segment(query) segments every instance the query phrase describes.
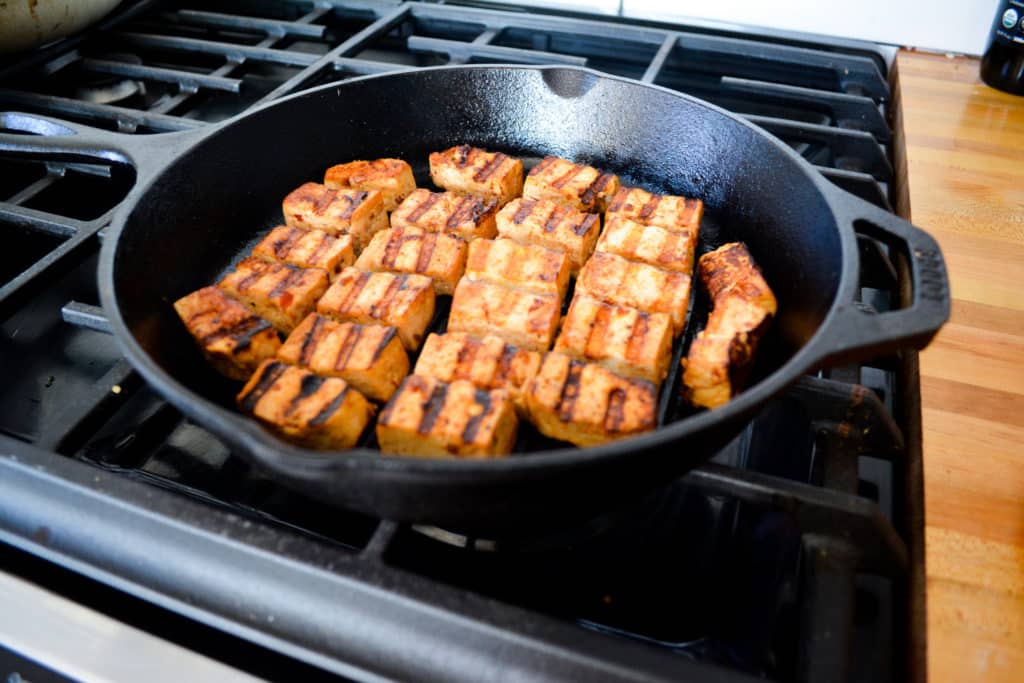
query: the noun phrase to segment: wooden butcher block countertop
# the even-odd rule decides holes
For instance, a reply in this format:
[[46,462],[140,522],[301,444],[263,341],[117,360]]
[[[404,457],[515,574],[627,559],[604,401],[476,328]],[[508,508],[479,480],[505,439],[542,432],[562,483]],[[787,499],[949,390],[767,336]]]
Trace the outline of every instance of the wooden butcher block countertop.
[[928,664],[930,681],[1024,681],[1024,99],[988,88],[978,78],[978,60],[902,51],[896,61],[905,137],[910,219],[938,239],[948,264],[953,300],[951,320],[921,357],[923,416],[927,589]]

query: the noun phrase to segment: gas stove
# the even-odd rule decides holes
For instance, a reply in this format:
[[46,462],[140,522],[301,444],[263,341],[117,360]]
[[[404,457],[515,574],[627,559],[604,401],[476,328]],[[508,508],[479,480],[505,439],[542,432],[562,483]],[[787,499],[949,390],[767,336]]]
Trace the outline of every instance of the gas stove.
[[[135,179],[123,166],[0,158],[0,225],[13,239],[0,257],[0,355],[5,374],[0,399],[0,576],[174,646],[178,663],[186,651],[228,667],[217,671],[271,678],[445,680],[899,680],[924,677],[923,494],[917,354],[913,350],[807,376],[764,408],[739,437],[708,463],[665,487],[573,528],[557,527],[522,538],[473,538],[433,527],[376,519],[304,499],[248,465],[151,391],[120,355],[98,304],[95,263],[105,228]],[[900,152],[898,109],[889,69],[891,51],[860,43],[817,43],[812,37],[663,24],[505,6],[417,2],[214,2],[195,6],[146,0],[130,4],[85,33],[0,63],[0,131],[52,133],[63,119],[141,136],[202,126],[303,88],[362,75],[444,64],[485,63],[574,64],[679,90],[732,110],[785,141],[834,183],[889,210],[905,205],[895,168]],[[36,679],[116,677],[108,660],[85,656],[72,666],[66,643],[32,637],[32,614],[19,624],[0,618],[0,672]],[[903,263],[882,244],[861,237],[861,306],[882,312],[900,304]],[[141,649],[115,655],[157,666]]]

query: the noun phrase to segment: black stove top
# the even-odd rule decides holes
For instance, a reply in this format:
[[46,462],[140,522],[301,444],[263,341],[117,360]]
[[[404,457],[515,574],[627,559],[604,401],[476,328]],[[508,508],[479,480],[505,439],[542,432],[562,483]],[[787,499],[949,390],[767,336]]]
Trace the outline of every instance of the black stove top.
[[[917,357],[913,351],[808,376],[766,408],[715,460],[662,489],[574,529],[554,528],[530,538],[481,539],[371,518],[304,500],[244,463],[148,389],[121,357],[97,305],[95,263],[104,228],[135,179],[124,167],[8,158],[0,154],[0,226],[12,239],[0,257],[0,352],[4,373],[0,404],[0,569],[24,576],[126,621],[259,675],[433,680],[646,678],[677,680],[894,680],[923,675],[923,517]],[[784,140],[840,186],[890,210],[901,188],[893,184],[891,95],[884,55],[864,44],[819,44],[797,36],[758,36],[509,8],[395,2],[237,2],[184,5],[142,1],[129,6],[80,36],[0,62],[0,131],[61,134],[60,119],[142,136],[203,125],[305,87],[360,75],[440,64],[497,62],[578,64],[687,92],[739,113]],[[883,245],[861,237],[863,306],[882,311],[900,302],[900,263]]]

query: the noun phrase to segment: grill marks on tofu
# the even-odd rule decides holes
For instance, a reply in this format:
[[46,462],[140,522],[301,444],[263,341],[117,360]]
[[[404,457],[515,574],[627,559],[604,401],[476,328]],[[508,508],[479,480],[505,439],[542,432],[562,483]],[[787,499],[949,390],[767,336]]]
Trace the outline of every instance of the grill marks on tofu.
[[375,233],[387,227],[387,217],[381,193],[375,190],[333,189],[317,183],[304,183],[284,199],[282,206],[286,224],[290,227],[306,229],[320,229],[333,235],[350,233],[355,241],[356,251],[361,250]]
[[599,216],[582,212],[561,204],[543,199],[518,198],[514,200],[499,211],[496,218],[498,232],[501,236],[525,243],[537,244],[547,248],[565,252],[569,257],[572,272],[576,274],[593,252],[601,229]]
[[322,377],[303,369],[290,366],[276,360],[265,360],[235,399],[241,411],[255,417],[281,436],[300,445],[321,449],[347,449],[354,445],[373,415],[374,408],[362,395],[343,380],[335,377]]
[[674,231],[697,231],[703,214],[703,201],[696,199],[670,195],[662,195],[651,193],[639,188],[631,188],[621,187],[615,194],[608,206],[606,219],[614,214],[647,225],[655,225]]
[[521,160],[513,158],[499,152],[493,152],[465,145],[461,145],[438,152],[431,153],[429,157],[430,174],[433,182],[439,187],[460,193],[484,195],[496,198],[501,206],[520,195],[523,187],[523,165]]
[[279,226],[274,229],[253,248],[252,256],[265,261],[282,263],[304,268],[314,268],[324,270],[332,281],[343,268],[352,265],[354,260],[353,241],[351,236],[343,234],[336,237],[320,230],[309,230]]
[[692,342],[686,359],[682,360],[684,395],[692,405],[714,408],[726,403],[744,382],[760,340],[777,311],[777,301],[743,243],[729,243],[701,257],[698,267],[702,281],[712,300],[713,308],[705,327]]
[[420,275],[406,275],[383,272],[363,272],[353,268],[345,268],[317,304],[317,310],[320,314],[343,322],[348,321],[367,324],[378,323],[396,328],[400,339],[407,350],[413,351],[419,347],[427,326],[434,315],[435,299],[433,282],[430,278]]
[[351,189],[367,191],[375,190],[380,192],[385,210],[391,212],[416,188],[415,181],[411,166],[403,160],[391,158],[383,158],[372,160],[358,160],[343,164],[333,166],[326,171],[323,184],[332,189]]
[[616,255],[597,251],[582,269],[576,284],[576,292],[610,303],[636,308],[646,312],[667,314],[672,321],[673,335],[679,335],[683,329],[689,304],[691,277],[685,274],[667,271],[642,263],[633,262]]
[[596,213],[604,213],[609,199],[619,190],[619,180],[616,175],[602,172],[592,167],[578,164],[556,157],[546,157],[528,173],[523,186],[523,198],[543,199],[555,202],[583,212]]
[[542,351],[549,348],[556,332],[560,310],[560,299],[554,295],[542,295],[464,278],[457,286],[453,297],[448,323],[448,330],[464,332],[481,337],[491,334],[502,338],[516,346],[531,350]]
[[443,335],[433,334],[428,336],[414,370],[415,374],[446,382],[467,379],[480,389],[489,390],[501,389],[507,391],[520,411],[524,410],[523,392],[538,370],[541,357],[540,353],[518,348],[495,336],[488,336],[478,339],[462,332],[449,332]]
[[698,234],[696,229],[673,231],[658,226],[642,224],[617,214],[610,214],[606,216],[605,226],[597,244],[597,250],[618,255],[631,260],[638,261],[660,268],[689,275],[693,272]]
[[273,357],[281,344],[277,333],[268,321],[254,315],[249,308],[229,297],[215,286],[207,286],[179,299],[174,304],[175,310],[207,359],[219,373],[233,380],[245,381],[264,359]]
[[424,189],[417,189],[405,199],[391,215],[391,227],[396,228],[415,228],[438,233],[453,233],[468,241],[477,238],[493,238],[496,233],[495,215],[499,207],[498,199],[492,197],[464,196],[449,192],[434,193]]
[[544,435],[580,446],[590,446],[652,430],[656,426],[657,388],[653,383],[643,380],[622,377],[597,364],[578,361],[560,353],[549,353],[544,356],[540,370],[527,391],[526,402],[531,420]]
[[296,328],[277,352],[277,358],[289,364],[306,368],[320,375],[340,377],[371,399],[382,402],[390,398],[409,370],[408,357],[394,327],[332,321],[313,312]]
[[640,378],[659,384],[666,376],[671,359],[672,325],[668,315],[661,313],[647,313],[633,308],[604,303],[588,297],[576,295],[573,300],[564,321],[554,349],[583,361],[593,361],[622,376]]
[[425,275],[433,280],[436,294],[451,294],[464,271],[467,251],[466,241],[454,235],[431,233],[412,228],[393,228],[377,233],[357,260],[355,267],[361,270],[374,271],[387,271]]
[[555,294],[562,300],[568,288],[570,273],[569,257],[563,252],[532,244],[523,244],[510,239],[492,240],[475,240],[469,244],[465,275],[467,279],[483,281],[542,294]]
[[264,261],[250,256],[240,262],[234,271],[228,274],[218,283],[218,287],[231,297],[249,306],[256,314],[272,323],[277,330],[287,334],[312,311],[317,301],[329,286],[326,271],[315,269],[304,269],[289,265]]
[[385,453],[431,457],[452,456],[471,458],[489,458],[508,454],[514,445],[518,421],[507,392],[481,390],[468,381],[458,380],[448,383],[417,375],[408,376],[380,414],[376,430],[381,449]]

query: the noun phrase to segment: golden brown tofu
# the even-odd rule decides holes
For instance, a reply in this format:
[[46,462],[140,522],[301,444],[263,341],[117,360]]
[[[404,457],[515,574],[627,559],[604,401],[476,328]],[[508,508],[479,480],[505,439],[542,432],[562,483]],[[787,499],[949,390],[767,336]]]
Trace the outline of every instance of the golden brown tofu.
[[439,187],[458,193],[482,195],[493,197],[502,205],[521,194],[523,185],[523,165],[521,160],[513,158],[499,152],[492,152],[466,145],[460,145],[443,151],[431,153],[429,159],[431,180]]
[[523,198],[543,199],[562,204],[578,211],[593,213],[603,213],[609,200],[619,188],[619,180],[616,175],[602,172],[592,167],[578,164],[556,157],[546,157],[527,174],[523,189]]
[[503,391],[485,391],[465,379],[447,383],[417,375],[411,375],[405,379],[398,391],[382,410],[376,429],[381,451],[385,453],[430,457],[456,456],[467,458],[489,458],[509,454],[514,446],[518,421],[508,394]]
[[532,244],[524,244],[508,239],[486,240],[478,239],[469,244],[465,275],[467,279],[483,281],[542,294],[554,294],[563,300],[569,283],[570,267],[568,256],[563,252]]
[[560,301],[556,295],[542,295],[480,281],[464,279],[457,285],[452,301],[447,330],[464,332],[481,337],[492,334],[525,349],[541,351],[549,348],[556,332],[560,310]]
[[703,202],[697,199],[671,195],[660,195],[651,193],[639,188],[629,188],[623,187],[617,191],[608,206],[608,217],[615,214],[646,225],[656,225],[673,231],[697,231],[703,214]]
[[290,364],[306,368],[320,375],[340,377],[371,399],[383,402],[388,400],[409,371],[409,360],[394,327],[333,321],[312,312],[292,333],[277,352],[278,359]]
[[375,190],[367,191],[351,189],[332,189],[320,184],[310,182],[304,184],[292,192],[284,199],[282,207],[286,224],[290,227],[322,230],[331,234],[349,234],[353,236],[357,253],[365,246],[376,232],[387,227],[388,221],[381,193]]
[[334,236],[320,230],[308,230],[283,226],[278,226],[254,247],[252,255],[264,261],[284,263],[303,268],[317,268],[325,271],[332,281],[343,268],[352,265],[355,257],[352,236],[343,234]]
[[248,257],[239,263],[234,271],[226,275],[217,285],[230,296],[242,302],[254,310],[257,315],[270,321],[278,331],[287,334],[312,311],[317,301],[328,288],[328,278],[325,271],[317,269],[304,269],[289,265],[264,261],[253,257]]
[[367,271],[385,271],[425,275],[433,280],[436,294],[452,294],[456,284],[463,274],[466,262],[467,244],[462,238],[449,234],[432,233],[413,228],[392,228],[378,233],[358,258],[355,267]]
[[632,308],[601,302],[586,296],[577,294],[571,303],[553,349],[584,361],[593,361],[622,376],[646,379],[658,385],[665,378],[671,360],[672,326],[669,316],[663,313],[648,313]]
[[599,365],[576,360],[560,353],[549,353],[544,356],[540,370],[528,389],[526,399],[530,419],[540,432],[550,437],[572,443],[578,446],[589,446],[638,434],[655,428],[657,417],[657,389],[654,384],[645,380],[621,377]]
[[631,260],[643,262],[656,267],[689,275],[693,273],[698,234],[696,229],[673,231],[658,226],[641,224],[618,214],[610,214],[606,217],[604,229],[597,243],[596,250],[618,255]]
[[452,233],[468,241],[477,238],[490,238],[496,235],[495,215],[500,207],[496,198],[460,195],[450,192],[435,193],[424,189],[416,189],[391,215],[391,227],[396,228],[418,228],[429,232]]
[[374,406],[341,378],[322,377],[303,369],[290,366],[276,360],[267,359],[257,370],[235,399],[242,412],[252,415],[276,433],[290,441],[309,448],[338,450],[352,448],[374,414]]
[[572,273],[576,274],[593,252],[601,229],[599,215],[577,211],[561,204],[541,199],[530,199],[520,198],[514,200],[499,211],[496,218],[498,232],[501,236],[525,243],[537,244],[547,248],[565,252],[569,258]]
[[679,335],[683,329],[689,304],[691,277],[685,274],[667,271],[642,263],[633,262],[616,255],[596,251],[581,271],[576,284],[576,291],[606,302],[636,308],[647,312],[668,314],[673,322],[673,335]]
[[375,190],[381,193],[385,210],[391,213],[416,187],[411,166],[403,160],[390,158],[372,160],[358,160],[343,164],[333,166],[326,171],[324,181],[325,186],[334,189],[351,189],[367,191]]
[[442,335],[432,334],[428,336],[413,373],[446,382],[466,379],[479,388],[487,390],[501,389],[507,391],[520,412],[524,411],[523,392],[527,384],[535,375],[540,364],[540,353],[518,348],[495,336],[476,338],[462,332],[449,332]]
[[400,339],[407,350],[416,350],[422,341],[424,333],[434,314],[435,298],[433,283],[430,278],[419,275],[406,275],[381,272],[365,272],[352,268],[345,268],[318,303],[317,310],[320,314],[343,322],[348,321],[367,324],[378,323],[396,328]]
[[727,296],[737,296],[753,303],[773,316],[777,310],[777,303],[773,293],[764,278],[759,268],[754,262],[746,246],[742,243],[736,242],[726,244],[713,251],[703,255],[700,259],[698,266],[701,279],[712,301],[716,302]]
[[207,359],[216,370],[230,379],[242,381],[246,380],[264,359],[273,357],[280,345],[278,334],[269,322],[253,314],[249,308],[229,297],[216,287],[209,286],[188,294],[174,303],[175,310]]

